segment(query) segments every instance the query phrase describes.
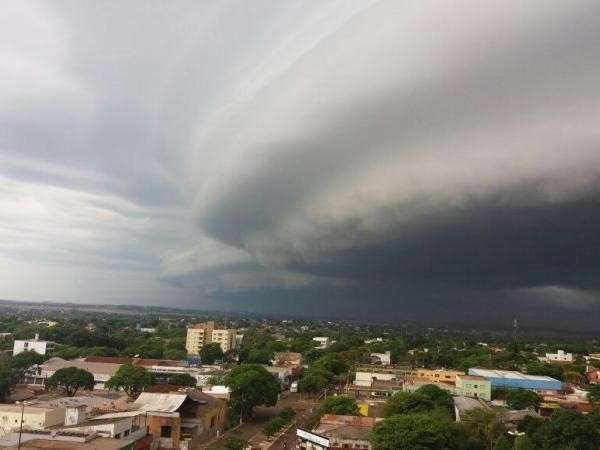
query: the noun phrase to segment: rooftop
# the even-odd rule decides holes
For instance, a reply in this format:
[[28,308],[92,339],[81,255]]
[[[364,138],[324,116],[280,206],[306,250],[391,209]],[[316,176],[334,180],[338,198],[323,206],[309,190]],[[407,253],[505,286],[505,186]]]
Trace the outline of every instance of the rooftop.
[[486,378],[482,376],[468,375],[457,375],[457,378],[459,378],[463,380],[476,381],[487,381],[487,379]]
[[[43,450],[47,449],[66,450],[118,450],[124,447],[124,442],[120,440],[99,437],[87,442],[72,442],[59,440],[41,439],[34,439],[20,444],[20,450]],[[14,446],[6,447],[6,449],[16,449],[17,445]]]
[[484,369],[476,368],[472,368],[468,370],[470,373],[475,375],[480,376],[487,378],[499,378],[516,379],[538,381],[559,381],[549,376],[528,375],[517,371],[495,370]]

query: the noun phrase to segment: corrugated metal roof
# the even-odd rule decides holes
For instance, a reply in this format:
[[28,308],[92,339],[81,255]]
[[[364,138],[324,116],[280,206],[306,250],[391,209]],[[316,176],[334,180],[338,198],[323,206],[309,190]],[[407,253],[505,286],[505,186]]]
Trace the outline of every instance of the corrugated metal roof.
[[170,412],[174,412],[181,406],[188,396],[185,394],[180,394],[168,393],[170,394],[142,392],[133,404],[141,405],[140,410],[149,411]]

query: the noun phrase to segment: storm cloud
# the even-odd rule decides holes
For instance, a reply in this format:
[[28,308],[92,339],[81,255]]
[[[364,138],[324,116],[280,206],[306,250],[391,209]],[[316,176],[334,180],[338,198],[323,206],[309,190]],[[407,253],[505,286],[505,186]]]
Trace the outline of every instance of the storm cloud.
[[4,14],[0,54],[0,265],[6,298],[149,303],[351,317],[366,314],[372,319],[425,318],[458,323],[508,320],[515,314],[550,327],[560,319],[582,324],[586,313],[598,312],[600,225],[600,7],[595,1],[457,1],[328,1],[309,3],[290,2],[124,2],[119,7],[92,2],[12,3]]

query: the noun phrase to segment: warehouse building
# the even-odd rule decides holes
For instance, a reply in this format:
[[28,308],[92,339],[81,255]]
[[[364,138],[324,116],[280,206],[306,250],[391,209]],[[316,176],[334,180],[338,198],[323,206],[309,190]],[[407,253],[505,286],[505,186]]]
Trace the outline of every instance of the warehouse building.
[[562,382],[553,378],[546,376],[527,375],[516,371],[493,370],[474,368],[470,368],[468,374],[472,376],[478,376],[483,377],[489,380],[492,388],[519,388],[537,391],[557,391],[562,389]]

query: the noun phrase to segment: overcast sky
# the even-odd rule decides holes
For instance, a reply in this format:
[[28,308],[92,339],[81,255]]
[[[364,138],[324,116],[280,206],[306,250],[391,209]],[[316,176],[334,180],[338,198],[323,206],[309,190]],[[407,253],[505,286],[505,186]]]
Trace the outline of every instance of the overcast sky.
[[600,328],[600,220],[600,3],[596,0],[459,0],[451,2],[424,0],[369,0],[138,1],[108,2],[71,0],[37,2],[5,1],[0,12],[0,299],[143,304],[393,320],[420,319],[461,324],[509,324],[515,315],[532,324],[560,329]]

